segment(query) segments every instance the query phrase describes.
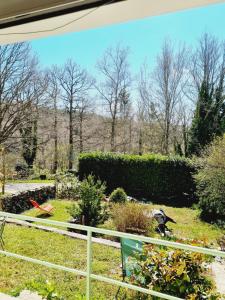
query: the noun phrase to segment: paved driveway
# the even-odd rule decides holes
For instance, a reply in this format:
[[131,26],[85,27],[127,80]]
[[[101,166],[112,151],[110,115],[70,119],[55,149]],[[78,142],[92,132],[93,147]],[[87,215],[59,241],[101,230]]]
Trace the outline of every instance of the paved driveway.
[[10,184],[6,184],[5,188],[5,192],[8,193],[16,194],[22,192],[30,190],[32,190],[40,188],[41,187],[52,186],[55,184],[47,183],[14,183]]

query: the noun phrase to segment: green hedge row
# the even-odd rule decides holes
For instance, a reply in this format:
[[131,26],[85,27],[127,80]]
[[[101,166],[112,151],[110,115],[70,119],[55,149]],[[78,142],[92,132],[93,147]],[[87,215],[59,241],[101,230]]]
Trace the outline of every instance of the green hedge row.
[[1,209],[6,212],[18,214],[23,212],[33,207],[29,200],[33,199],[39,203],[39,204],[43,204],[45,202],[49,199],[51,199],[55,198],[56,191],[54,186],[49,186],[45,187],[42,187],[38,189],[33,190],[19,193],[20,194],[12,195],[8,195],[1,197],[0,202]]
[[190,161],[184,158],[178,157],[170,157],[159,155],[145,155],[141,156],[135,155],[129,155],[106,153],[87,153],[79,155],[79,177],[82,179],[89,174],[92,174],[103,181],[105,181],[107,185],[107,192],[109,193],[114,189],[118,187],[123,187],[128,195],[156,203],[160,203],[171,204],[179,206],[191,206],[195,199],[194,195],[195,191],[195,184],[191,174],[195,171]]

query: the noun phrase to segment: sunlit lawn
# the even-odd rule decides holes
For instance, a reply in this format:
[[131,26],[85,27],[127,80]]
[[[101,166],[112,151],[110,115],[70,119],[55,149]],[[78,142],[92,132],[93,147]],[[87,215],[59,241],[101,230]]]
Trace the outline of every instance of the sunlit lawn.
[[6,184],[7,183],[12,184],[27,183],[48,183],[50,184],[55,182],[54,180],[48,179],[43,180],[39,179],[15,179],[15,180],[13,179],[11,180],[7,180]]
[[[204,240],[209,243],[216,243],[217,238],[222,235],[222,230],[215,226],[202,221],[199,218],[199,212],[197,209],[183,208],[176,208],[168,206],[160,205],[146,205],[146,208],[150,210],[155,207],[157,209],[161,208],[165,211],[167,215],[174,219],[178,224],[168,223],[168,227],[172,229],[174,234],[177,238],[192,239],[197,239]],[[67,208],[72,205],[72,201],[58,200],[52,200],[48,202],[51,203],[55,209],[53,215],[49,217],[49,219],[61,221],[68,221],[70,218]],[[25,214],[34,217],[41,216],[42,213],[36,209],[32,209],[29,211],[25,212]],[[112,222],[109,221],[104,227],[110,229],[115,229],[110,227],[112,226]]]
[[[86,241],[71,238],[31,228],[26,228],[13,225],[7,225],[4,233],[4,237],[6,244],[6,250],[16,253],[51,262],[69,267],[85,270],[86,266]],[[35,278],[44,278],[56,283],[58,289],[67,300],[74,300],[77,292],[85,293],[85,279],[72,274],[55,270],[25,262],[1,256],[0,263],[0,291],[5,292],[9,292],[18,287]],[[177,224],[169,224],[169,227],[173,229],[173,233],[176,237],[181,238],[206,239],[210,243],[216,243],[216,239],[222,235],[222,231],[218,228],[203,222],[198,219],[198,210],[194,210],[187,208],[176,208],[159,205],[145,205],[149,209],[162,207],[170,217],[176,220]],[[113,278],[121,278],[121,271],[120,266],[121,262],[120,255],[120,250],[98,244],[93,244],[93,272],[97,274],[107,275]],[[68,221],[70,216],[67,210],[72,203],[71,201],[59,200],[52,200],[48,202],[55,207],[54,213],[49,219],[61,221]],[[117,288],[101,283],[93,282],[93,295],[100,300],[102,295],[104,299],[113,299],[115,295]],[[32,209],[24,213],[28,216],[41,217],[41,212],[36,209]]]
[[[69,267],[85,270],[86,266],[86,241],[68,238],[54,233],[50,233],[34,229],[30,229],[13,225],[7,225],[4,234],[5,244],[5,250],[19,254],[47,261]],[[57,289],[67,300],[74,300],[75,294],[79,292],[84,294],[85,290],[85,280],[72,274],[52,269],[23,261],[1,256],[0,263],[0,291],[8,293],[17,288],[24,285],[32,279],[44,278],[53,282],[57,285]],[[110,276],[114,278],[119,278],[121,273],[120,266],[120,251],[114,248],[97,244],[93,244],[93,272],[97,274],[106,275]],[[93,294],[98,300],[102,295],[106,299],[112,299],[116,292],[116,288],[100,283],[93,282]]]

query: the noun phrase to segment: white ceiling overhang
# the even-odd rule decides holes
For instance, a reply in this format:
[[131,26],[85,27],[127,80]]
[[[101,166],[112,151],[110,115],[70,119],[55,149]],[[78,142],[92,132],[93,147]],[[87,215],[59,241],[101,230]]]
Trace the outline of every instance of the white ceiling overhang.
[[9,0],[0,2],[0,44],[12,43],[22,41],[43,37],[51,35],[84,30],[127,21],[137,19],[188,9],[225,2],[225,0],[112,0],[110,1],[102,0],[33,0]]

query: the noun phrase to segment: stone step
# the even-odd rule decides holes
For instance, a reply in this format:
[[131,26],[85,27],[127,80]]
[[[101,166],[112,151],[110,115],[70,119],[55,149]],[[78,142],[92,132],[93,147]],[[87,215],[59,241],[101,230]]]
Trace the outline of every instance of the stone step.
[[14,300],[19,298],[12,297],[8,295],[1,293],[0,294],[0,300]]
[[19,297],[14,297],[1,293],[0,294],[0,300],[42,300],[42,297],[35,293],[31,292],[27,290],[25,290],[21,292]]
[[18,300],[42,300],[42,297],[40,296],[36,293],[31,292],[27,290],[25,290],[21,292],[19,298],[18,296]]

